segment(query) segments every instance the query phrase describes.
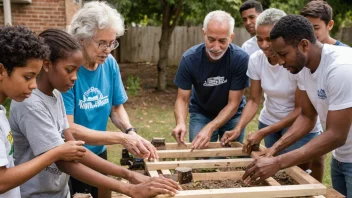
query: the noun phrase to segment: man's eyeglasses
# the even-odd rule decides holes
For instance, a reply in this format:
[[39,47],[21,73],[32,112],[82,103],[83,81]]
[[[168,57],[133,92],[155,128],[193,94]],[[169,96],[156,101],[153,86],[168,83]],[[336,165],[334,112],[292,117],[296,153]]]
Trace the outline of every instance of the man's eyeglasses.
[[98,49],[104,51],[102,50],[107,50],[105,49],[110,48],[110,50],[112,50],[116,49],[119,45],[118,41],[116,40],[113,41],[109,44],[104,43],[106,42],[100,42],[96,41],[92,38],[93,41],[98,45]]

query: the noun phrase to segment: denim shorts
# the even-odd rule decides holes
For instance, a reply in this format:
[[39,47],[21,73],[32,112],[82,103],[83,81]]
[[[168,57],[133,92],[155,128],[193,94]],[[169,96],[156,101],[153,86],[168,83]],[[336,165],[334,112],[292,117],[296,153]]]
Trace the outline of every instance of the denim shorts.
[[[288,147],[279,153],[280,154],[286,153],[299,148],[306,144],[307,143],[315,137],[321,134],[321,132],[318,132],[314,133],[310,133],[306,134],[303,138],[297,141],[293,144]],[[282,130],[268,135],[264,138],[265,146],[268,148],[272,147],[288,130],[290,128],[288,127],[283,129]],[[268,125],[265,124],[259,121],[258,126],[258,128],[259,130],[268,126]]]
[[332,156],[331,163],[331,176],[332,184],[333,188],[348,198],[352,198],[352,163],[349,163],[341,162],[337,160]]
[[[203,115],[198,113],[190,113],[189,133],[189,137],[190,143],[195,138],[199,131],[201,131],[204,127],[206,125],[213,120],[211,119],[210,119]],[[211,137],[211,142],[216,142],[221,139],[225,132],[234,129],[238,122],[240,118],[240,116],[236,116],[228,121],[228,122],[217,130],[214,131]],[[245,133],[245,129],[243,129],[240,134],[238,138],[233,141],[237,141],[243,143]]]

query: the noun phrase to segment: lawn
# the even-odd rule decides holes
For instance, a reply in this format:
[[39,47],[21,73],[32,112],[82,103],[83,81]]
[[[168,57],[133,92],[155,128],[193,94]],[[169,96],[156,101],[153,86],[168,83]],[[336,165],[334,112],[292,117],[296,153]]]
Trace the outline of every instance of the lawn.
[[[132,125],[138,129],[138,133],[146,139],[150,140],[154,137],[164,137],[167,142],[173,142],[175,141],[171,135],[171,131],[175,127],[174,112],[174,103],[176,98],[177,88],[172,84],[173,77],[177,68],[175,67],[170,67],[168,71],[169,73],[168,83],[169,85],[166,92],[159,92],[154,89],[156,76],[156,66],[151,64],[121,64],[120,68],[124,82],[127,90],[134,89],[126,84],[128,76],[140,77],[141,88],[137,94],[133,96],[129,95],[129,101],[124,105],[130,118]],[[118,145],[110,145],[108,151],[108,157],[109,161],[118,164],[120,159],[122,146]],[[331,155],[329,154],[326,160],[325,167],[324,184],[331,187],[330,168]],[[246,133],[256,131],[258,120],[258,114],[249,124],[246,129]],[[108,130],[116,131],[116,129],[109,120],[108,125]]]

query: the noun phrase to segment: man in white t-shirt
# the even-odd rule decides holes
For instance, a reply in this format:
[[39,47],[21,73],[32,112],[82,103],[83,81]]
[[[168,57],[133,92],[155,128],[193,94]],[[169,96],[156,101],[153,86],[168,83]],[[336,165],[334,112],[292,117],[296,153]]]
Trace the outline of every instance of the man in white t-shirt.
[[240,11],[244,26],[249,34],[250,34],[252,38],[243,43],[242,48],[245,51],[250,55],[259,50],[261,50],[260,49],[257,43],[255,27],[256,20],[258,16],[262,11],[263,13],[263,8],[260,2],[253,0],[248,0],[250,1],[246,1],[240,6]]
[[290,167],[305,162],[332,151],[331,173],[333,188],[348,197],[352,197],[352,91],[351,87],[352,83],[352,49],[334,46],[320,43],[315,37],[313,27],[305,17],[297,15],[290,15],[284,17],[275,25],[270,34],[273,50],[278,54],[281,59],[281,64],[293,74],[298,74],[300,89],[305,91],[301,96],[301,105],[302,109],[301,113],[292,126],[282,138],[274,144],[272,148],[280,151],[306,134],[313,128],[318,115],[323,126],[326,130],[320,135],[309,142],[300,148],[285,154],[275,157],[263,157],[256,160],[248,166],[243,178],[247,182],[254,181],[259,178],[263,180],[275,174],[278,170]]

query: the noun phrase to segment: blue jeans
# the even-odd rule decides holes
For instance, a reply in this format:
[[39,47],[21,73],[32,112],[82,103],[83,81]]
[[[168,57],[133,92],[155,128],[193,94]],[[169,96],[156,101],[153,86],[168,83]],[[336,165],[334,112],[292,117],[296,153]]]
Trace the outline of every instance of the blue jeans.
[[333,188],[348,198],[352,198],[352,163],[348,163],[340,162],[333,157],[332,156],[331,163],[331,176]]
[[[309,133],[302,138],[279,153],[280,154],[286,153],[299,148],[306,144],[307,143],[315,137],[321,134],[321,132],[318,132],[314,133]],[[265,146],[268,148],[272,147],[288,130],[290,128],[288,127],[286,128],[285,128],[280,131],[267,135],[264,139],[265,142]],[[259,121],[258,126],[258,128],[259,130],[268,126],[268,125],[265,124]]]
[[[194,139],[199,132],[203,129],[205,125],[206,125],[213,120],[211,119],[210,119],[203,115],[198,113],[190,113],[189,133],[189,137],[190,143]],[[214,131],[211,137],[211,142],[216,142],[221,139],[225,132],[234,129],[238,122],[240,118],[240,115],[229,120],[225,125]],[[245,131],[245,129],[243,129],[240,134],[238,138],[234,141],[237,141],[243,143]]]

